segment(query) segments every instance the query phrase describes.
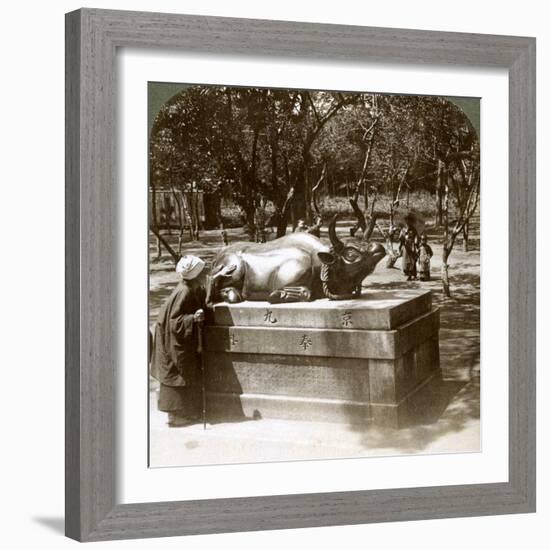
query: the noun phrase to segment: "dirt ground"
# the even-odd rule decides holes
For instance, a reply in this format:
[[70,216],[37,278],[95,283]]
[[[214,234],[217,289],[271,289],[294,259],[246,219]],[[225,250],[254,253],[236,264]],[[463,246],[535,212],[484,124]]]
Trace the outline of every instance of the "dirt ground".
[[[363,284],[370,289],[424,288],[432,291],[434,305],[440,308],[441,321],[440,338],[440,356],[443,379],[437,395],[433,395],[422,419],[415,425],[399,430],[382,429],[313,422],[267,420],[209,424],[205,432],[200,425],[177,428],[166,427],[166,415],[156,410],[156,382],[151,382],[150,403],[151,466],[159,466],[372,456],[424,453],[475,452],[480,448],[480,277],[479,223],[476,219],[472,225],[468,252],[464,252],[460,242],[456,244],[450,259],[450,271],[452,298],[443,298],[441,281],[441,236],[433,229],[428,228],[429,242],[433,249],[432,280],[428,282],[406,281],[401,271],[399,259],[393,268],[386,268],[384,259]],[[150,323],[154,323],[161,305],[178,281],[173,263],[167,255],[158,260],[152,259],[150,265]],[[193,253],[209,261],[221,245],[219,230],[203,233],[200,242],[186,243],[183,253]],[[228,230],[230,242],[246,239],[239,229]],[[343,236],[349,231],[349,224],[344,223],[338,225],[339,234]],[[150,257],[154,258],[156,251],[155,241],[150,241]],[[175,243],[175,236],[169,236],[170,241]]]

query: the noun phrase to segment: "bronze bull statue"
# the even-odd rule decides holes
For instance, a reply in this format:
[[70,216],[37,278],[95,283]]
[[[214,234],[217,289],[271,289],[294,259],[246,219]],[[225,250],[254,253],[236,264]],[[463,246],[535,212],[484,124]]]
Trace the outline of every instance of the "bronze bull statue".
[[260,301],[265,300],[274,303],[305,301],[326,297],[331,300],[349,299],[360,295],[362,280],[372,272],[377,264],[387,253],[381,244],[367,242],[354,236],[340,240],[336,234],[336,215],[329,224],[330,248],[317,237],[305,232],[295,233],[264,243],[239,242],[223,248],[214,259],[210,276],[207,301],[213,303],[223,301],[234,303],[244,300]]

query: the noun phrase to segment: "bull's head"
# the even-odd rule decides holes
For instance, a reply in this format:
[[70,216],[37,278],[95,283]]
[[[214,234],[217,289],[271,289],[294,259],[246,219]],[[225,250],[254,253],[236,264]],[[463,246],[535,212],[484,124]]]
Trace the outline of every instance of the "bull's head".
[[386,255],[386,249],[379,243],[371,243],[356,237],[350,237],[340,241],[336,234],[336,228],[337,214],[329,223],[329,236],[331,244],[331,252],[319,252],[318,256],[323,264],[321,276],[323,291],[326,297],[335,300],[352,298],[360,292],[362,280],[373,271],[378,262]]

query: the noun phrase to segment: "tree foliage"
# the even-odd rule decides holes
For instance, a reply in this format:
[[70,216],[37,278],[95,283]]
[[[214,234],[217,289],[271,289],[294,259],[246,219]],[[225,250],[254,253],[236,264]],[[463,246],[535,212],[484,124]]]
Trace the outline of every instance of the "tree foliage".
[[465,115],[449,101],[440,97],[347,93],[321,91],[191,86],[169,100],[158,114],[151,133],[150,146],[150,184],[153,189],[176,188],[185,191],[199,190],[219,193],[234,200],[241,210],[244,223],[253,226],[258,210],[270,202],[276,215],[270,222],[278,227],[278,234],[284,234],[292,210],[294,218],[303,217],[310,221],[315,211],[313,189],[322,183],[333,193],[346,194],[357,203],[362,196],[365,216],[371,216],[379,196],[386,197],[381,207],[391,213],[408,192],[423,189],[434,195],[439,221],[442,225],[446,184],[447,199],[458,212],[467,201],[469,175],[479,160],[479,142],[475,131]]

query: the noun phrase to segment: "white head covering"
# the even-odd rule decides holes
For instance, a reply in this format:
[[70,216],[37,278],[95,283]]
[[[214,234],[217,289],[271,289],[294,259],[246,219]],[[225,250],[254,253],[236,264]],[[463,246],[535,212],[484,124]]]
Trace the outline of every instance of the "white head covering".
[[186,255],[181,258],[178,262],[176,268],[176,272],[181,274],[182,278],[186,280],[191,280],[198,276],[202,271],[205,265],[204,261],[198,257],[193,255]]

